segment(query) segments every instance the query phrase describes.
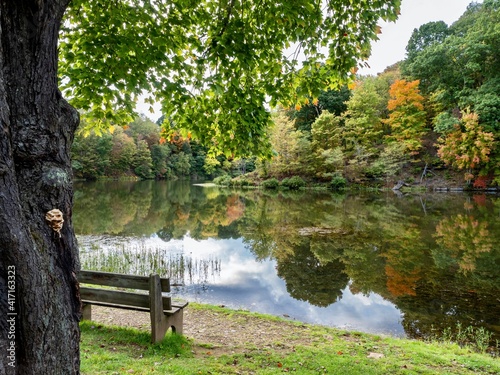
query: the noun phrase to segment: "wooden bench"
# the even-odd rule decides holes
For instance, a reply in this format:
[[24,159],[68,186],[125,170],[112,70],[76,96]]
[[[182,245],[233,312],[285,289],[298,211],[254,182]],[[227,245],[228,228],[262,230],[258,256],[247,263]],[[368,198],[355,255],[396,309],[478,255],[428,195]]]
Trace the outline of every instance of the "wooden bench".
[[168,278],[160,278],[157,274],[153,274],[148,277],[95,271],[81,270],[78,275],[78,283],[141,290],[147,290],[149,294],[118,290],[100,289],[92,287],[80,287],[80,292],[83,308],[83,320],[91,320],[91,306],[96,305],[133,310],[150,312],[152,342],[156,343],[162,340],[170,326],[174,333],[183,334],[183,310],[189,303],[184,302],[173,304],[170,296],[166,296],[162,294],[170,292],[170,282]]

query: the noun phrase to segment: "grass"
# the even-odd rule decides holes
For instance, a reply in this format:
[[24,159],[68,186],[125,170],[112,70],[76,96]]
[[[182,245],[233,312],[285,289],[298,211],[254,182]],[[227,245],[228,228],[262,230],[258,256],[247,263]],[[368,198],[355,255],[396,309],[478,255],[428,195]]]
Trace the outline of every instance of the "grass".
[[[223,309],[224,318],[248,324],[249,319],[264,320],[275,329],[283,329],[282,335],[275,341],[260,347],[250,344],[232,348],[222,347],[220,343],[199,343],[182,336],[170,334],[159,344],[151,344],[149,332],[134,329],[101,325],[90,322],[82,322],[81,363],[82,375],[112,374],[278,374],[288,372],[299,374],[345,374],[349,375],[394,374],[500,374],[500,361],[492,356],[475,352],[469,348],[463,348],[456,344],[439,342],[424,343],[420,341],[389,338],[353,332],[347,332],[325,327],[297,324],[297,330],[293,329],[293,323],[264,315]],[[296,340],[300,334],[300,344],[288,345]],[[203,305],[195,309],[214,309]]]

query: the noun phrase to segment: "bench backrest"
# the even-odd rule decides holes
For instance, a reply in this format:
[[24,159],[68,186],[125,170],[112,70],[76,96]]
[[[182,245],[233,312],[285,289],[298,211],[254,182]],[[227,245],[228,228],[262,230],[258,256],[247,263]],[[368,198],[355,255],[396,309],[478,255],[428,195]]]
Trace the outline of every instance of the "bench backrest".
[[78,273],[77,278],[80,283],[131,289],[145,290],[149,290],[149,295],[113,290],[98,289],[85,287],[80,288],[81,299],[85,301],[95,301],[120,305],[134,306],[144,308],[151,308],[151,304],[152,298],[159,302],[163,306],[163,310],[171,310],[171,298],[162,296],[161,292],[170,292],[170,282],[168,278],[161,278],[157,275],[143,276],[120,274],[98,271],[92,271],[82,270]]
[[[78,281],[81,283],[105,286],[119,287],[128,289],[149,290],[150,288],[150,276],[140,276],[97,271],[81,270],[77,276]],[[170,283],[169,278],[160,278],[161,288],[163,292],[170,292]]]

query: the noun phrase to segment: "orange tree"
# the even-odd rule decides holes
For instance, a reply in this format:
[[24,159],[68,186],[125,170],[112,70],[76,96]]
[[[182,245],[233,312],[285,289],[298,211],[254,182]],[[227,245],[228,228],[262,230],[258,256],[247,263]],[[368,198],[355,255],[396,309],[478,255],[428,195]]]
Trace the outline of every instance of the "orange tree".
[[421,140],[422,136],[426,133],[426,115],[423,104],[424,98],[420,93],[418,88],[419,80],[409,82],[405,80],[397,80],[391,85],[389,93],[390,97],[387,108],[390,112],[389,117],[384,121],[391,127],[391,134],[388,138],[403,143],[411,154],[417,154],[422,147]]

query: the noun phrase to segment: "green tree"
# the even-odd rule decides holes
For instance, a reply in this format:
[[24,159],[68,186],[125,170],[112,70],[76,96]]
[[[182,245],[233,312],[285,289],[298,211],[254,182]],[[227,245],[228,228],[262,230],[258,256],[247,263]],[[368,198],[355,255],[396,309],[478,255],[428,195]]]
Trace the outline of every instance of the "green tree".
[[330,177],[335,173],[342,170],[344,156],[342,151],[344,126],[342,117],[324,111],[316,120],[312,125],[311,134],[312,139],[311,144],[315,162],[314,167],[317,176],[323,178]]
[[344,162],[344,154],[341,147],[336,147],[336,148],[325,150],[321,152],[320,156],[323,160],[322,161],[325,168],[326,172],[322,174],[322,177],[329,178],[335,176],[341,175],[343,170]]
[[232,175],[236,176],[244,174],[248,172],[250,172],[254,171],[256,167],[255,162],[256,164],[256,157],[251,157],[253,158],[236,158],[231,161],[231,167]]
[[441,21],[431,22],[425,24],[421,26],[417,29],[414,29],[406,47],[407,57],[407,62],[411,62],[416,55],[423,50],[428,47],[437,43],[442,43],[449,34],[448,26],[445,22]]
[[340,117],[325,110],[316,120],[312,125],[311,130],[311,144],[314,151],[319,151],[334,148],[342,145],[344,128],[343,119]]
[[191,159],[190,155],[185,153],[182,150],[181,152],[172,154],[169,160],[171,164],[173,172],[174,172],[175,176],[180,177],[185,177],[189,176],[190,171],[191,167]]
[[344,86],[337,90],[328,90],[320,93],[317,99],[308,100],[304,105],[300,106],[299,110],[293,108],[287,111],[288,116],[295,121],[296,130],[307,131],[311,131],[312,124],[325,110],[337,116],[344,112],[347,108],[346,102],[350,97],[351,93],[347,86]]
[[126,126],[125,133],[133,138],[137,143],[139,140],[143,140],[147,142],[147,145],[150,150],[153,145],[158,144],[160,137],[160,127],[149,119],[145,117],[141,117],[139,116]]
[[486,130],[499,134],[500,132],[500,97],[498,93],[500,92],[500,76],[488,80],[476,90],[472,91],[468,97],[462,99],[459,104],[461,108],[470,108],[474,110],[474,112],[478,114],[480,122]]
[[196,141],[192,141],[191,144],[192,157],[191,164],[191,169],[190,174],[193,179],[204,179],[208,178],[204,169],[203,168],[207,156],[206,152],[206,148],[204,147]]
[[143,179],[150,179],[154,177],[153,170],[153,163],[150,150],[149,150],[147,142],[144,140],[138,140],[136,152],[134,156],[132,164],[134,171],[136,175]]
[[310,143],[303,132],[295,129],[294,124],[282,111],[276,115],[270,138],[274,153],[274,155],[270,163],[270,171],[272,175],[280,176],[306,173],[307,168],[307,164],[304,164],[308,159],[310,155]]
[[381,118],[383,109],[386,103],[378,88],[377,82],[377,78],[372,77],[368,77],[364,79],[356,82],[352,90],[352,95],[347,104],[347,110],[343,115],[345,119],[345,125],[344,140],[346,150],[353,151],[362,147],[368,150],[372,150],[374,145],[380,142],[383,129]]
[[386,178],[388,183],[390,178],[398,174],[402,169],[404,165],[409,159],[406,144],[397,142],[393,142],[388,144],[380,154],[377,160],[372,165],[369,170],[372,175],[376,177],[382,175]]
[[167,158],[172,154],[172,149],[166,144],[159,144],[153,146],[151,150],[152,168],[156,178],[162,179],[171,177],[172,173],[171,168],[167,164]]
[[111,162],[110,160],[110,156],[113,145],[112,140],[112,135],[108,133],[98,136],[93,133],[86,137],[81,133],[77,133],[74,140],[71,150],[72,158],[72,168],[77,178],[94,179],[104,176],[109,168]]
[[[100,130],[110,123],[121,125],[130,123],[136,97],[143,91],[150,92],[161,102],[166,116],[174,119],[179,127],[191,127],[194,135],[216,148],[238,153],[263,152],[267,142],[255,142],[265,135],[270,116],[264,102],[295,101],[295,96],[314,95],[326,85],[338,84],[346,78],[350,69],[369,54],[371,40],[376,39],[376,23],[381,18],[395,20],[400,0],[368,2],[356,1],[347,6],[343,1],[227,1],[198,2],[190,0],[158,1],[82,1],[56,0],[32,0],[14,1],[0,0],[0,117],[3,128],[0,137],[0,224],[0,290],[6,291],[8,266],[16,268],[18,309],[16,368],[18,374],[79,374],[79,335],[78,322],[80,305],[75,274],[79,267],[78,254],[71,218],[72,191],[70,149],[78,123],[78,113],[63,99],[58,87],[58,81],[73,105],[87,112],[88,126]],[[45,213],[55,207],[60,208],[66,219],[60,238],[45,221]],[[294,42],[306,56],[302,65],[282,52]],[[0,349],[5,353],[8,330],[4,319],[0,327]],[[329,45],[328,55],[322,66],[323,51],[318,46]],[[6,306],[7,294],[1,293],[1,305]],[[1,372],[11,372],[1,360]],[[65,29],[57,40],[62,24]]]
[[205,158],[205,161],[203,167],[204,171],[208,174],[206,175],[213,175],[220,163],[216,158]]
[[420,87],[424,95],[433,95],[433,100],[439,104],[442,111],[451,111],[455,108],[462,110],[468,107],[479,116],[480,123],[485,126],[487,131],[499,131],[499,115],[498,86],[500,71],[500,0],[486,0],[482,3],[472,3],[458,21],[450,26],[447,33],[441,32],[437,38],[439,42],[427,43],[403,63],[402,68],[404,76],[420,80]]
[[459,119],[452,114],[448,112],[442,112],[438,114],[433,118],[434,131],[439,134],[445,134],[453,130],[455,126],[459,124]]
[[137,147],[133,139],[126,134],[121,128],[117,128],[113,133],[110,163],[109,175],[120,175],[129,173],[133,167],[134,157],[137,151]]

